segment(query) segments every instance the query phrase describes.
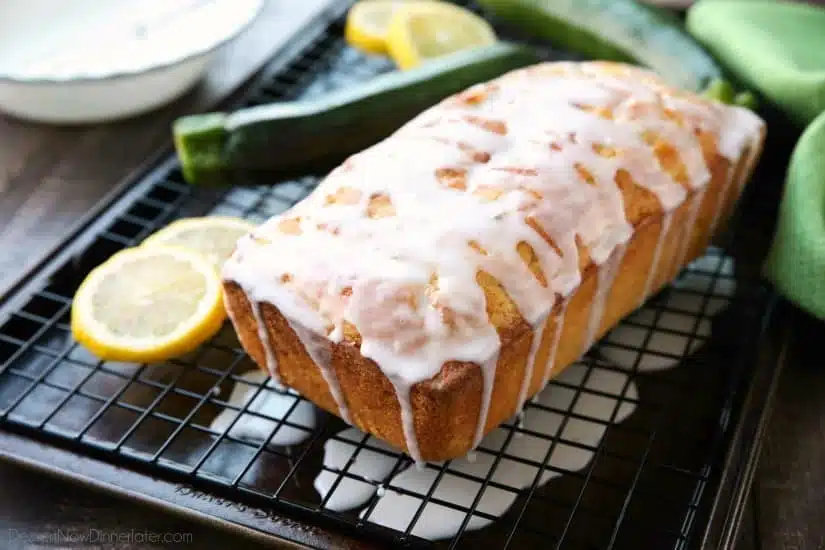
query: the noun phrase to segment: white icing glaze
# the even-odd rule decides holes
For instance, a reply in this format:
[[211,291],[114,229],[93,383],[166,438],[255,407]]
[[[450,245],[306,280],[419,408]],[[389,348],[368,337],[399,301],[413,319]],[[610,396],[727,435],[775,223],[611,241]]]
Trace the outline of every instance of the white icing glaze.
[[516,412],[520,414],[524,406],[527,396],[534,371],[538,352],[545,332],[550,322],[549,316],[542,319],[534,329],[530,347],[526,361],[524,374],[519,394]]
[[558,319],[551,348],[545,368],[543,379],[543,384],[546,385],[550,378],[556,359],[557,352],[564,327],[564,323],[568,306],[570,301],[570,297],[563,299]]
[[674,281],[672,285],[678,292],[671,293],[669,300],[678,309],[691,313],[699,313],[703,304],[703,299],[707,298],[703,313],[708,316],[714,316],[728,306],[736,291],[736,280],[734,276],[734,262],[733,258],[717,253],[710,253],[692,262],[679,278]]
[[[599,347],[599,353],[616,365],[631,369],[637,362],[641,370],[654,371],[672,367],[684,357],[699,350],[711,335],[711,323],[709,318],[719,313],[727,307],[735,291],[734,266],[733,259],[715,252],[711,249],[710,253],[692,262],[656,304],[651,304],[635,312],[610,331]],[[718,278],[713,277],[718,271]]]
[[401,422],[408,454],[418,464],[422,463],[414,422],[414,416],[410,392],[413,385],[405,381],[400,381],[396,379],[390,378],[395,390],[400,409]]
[[481,365],[481,371],[483,383],[482,396],[481,405],[476,430],[473,441],[473,449],[477,446],[484,435],[484,431],[487,421],[492,395],[494,385],[498,354],[496,354]]
[[650,266],[648,271],[643,294],[639,306],[643,305],[650,295],[653,289],[653,285],[658,273],[658,268],[663,245],[669,232],[673,217],[672,212],[666,212],[663,218],[660,231],[654,251]]
[[[252,313],[255,320],[258,333],[264,352],[267,369],[273,379],[279,384],[281,383],[278,367],[277,358],[272,345],[267,327],[264,320],[261,302],[250,302]],[[234,318],[230,314],[230,318],[234,324]]]
[[335,372],[331,366],[332,354],[331,342],[322,336],[306,329],[296,322],[288,321],[290,325],[312,360],[318,367],[326,383],[339,411],[339,415],[346,423],[351,423],[348,408]]
[[591,348],[596,338],[603,319],[605,306],[608,297],[612,289],[614,281],[625,254],[626,249],[626,245],[620,245],[614,251],[608,262],[601,266],[597,275],[597,285],[593,299],[591,303],[589,317],[584,340],[584,345],[581,353],[584,354]]
[[[433,498],[466,507],[471,504],[480,488],[479,480],[489,477],[494,455],[502,452],[509,429],[529,430],[512,436],[506,448],[506,457],[499,461],[492,478],[508,490],[487,486],[476,511],[494,517],[500,517],[511,507],[520,490],[531,485],[538,474],[537,462],[541,462],[549,449],[549,437],[559,440],[547,463],[554,469],[544,471],[538,481],[542,485],[563,472],[575,472],[587,466],[604,433],[601,427],[617,411],[615,421],[621,421],[632,413],[637,395],[635,384],[622,373],[595,366],[585,382],[586,364],[571,365],[557,381],[529,401],[545,408],[528,406],[512,423],[494,430],[483,439],[477,451],[451,463],[435,490]],[[439,464],[392,473],[401,463],[402,455],[381,441],[354,428],[347,428],[325,443],[323,465],[313,484],[327,509],[338,511],[358,509],[375,497],[380,499],[366,521],[405,530],[435,480]],[[674,367],[682,357],[697,350],[710,334],[710,322],[703,316],[702,303],[705,293],[725,304],[733,293],[734,262],[711,247],[709,254],[691,263],[658,305],[666,310],[652,329],[647,351],[637,363],[640,373]],[[620,329],[634,329],[633,325],[653,325],[654,309],[652,305],[632,315],[606,337],[599,351],[617,366],[630,370],[637,361],[636,352],[614,355],[616,341],[632,346],[640,346],[647,330],[643,326],[622,335]],[[418,536],[433,539],[449,538],[455,535],[465,519],[465,513],[431,502],[426,505],[413,531]],[[244,415],[234,426],[250,439],[264,440],[291,405],[282,404],[266,413],[274,421],[267,425],[256,423],[253,415]],[[467,529],[478,529],[490,523],[490,517],[472,515]],[[567,415],[554,412],[572,409],[575,415],[568,418],[565,430],[559,434],[562,419]],[[589,393],[585,388],[574,408],[573,399],[581,386],[604,394]],[[297,420],[302,413],[296,408],[288,420],[303,426],[305,421]],[[263,374],[255,372],[244,377],[255,383],[263,381]],[[692,334],[698,317],[697,339],[688,347],[688,334]],[[616,397],[626,385],[625,400],[618,410]],[[234,416],[234,412],[218,427],[213,422],[212,429],[224,430]],[[233,397],[229,400],[240,405],[250,399]],[[279,400],[289,400],[292,396],[277,394]],[[704,315],[716,313],[709,304]],[[539,432],[543,437],[534,437],[530,431]],[[456,472],[471,478],[460,477],[449,472]],[[556,334],[561,334],[561,321]]]
[[[673,367],[685,357],[699,350],[711,335],[711,322],[703,317],[696,326],[696,316],[673,312],[662,312],[657,319],[656,310],[650,307],[645,307],[629,317],[610,332],[599,348],[599,353],[617,365],[630,369],[639,361],[639,370],[655,371]],[[695,294],[681,297],[688,301],[688,305],[699,305],[700,300]],[[676,302],[668,300],[663,307],[681,309]]]
[[292,390],[278,390],[273,379],[256,369],[239,377],[246,382],[236,382],[228,399],[229,404],[240,409],[249,404],[246,412],[242,413],[226,407],[210,424],[210,430],[221,433],[227,430],[239,414],[241,415],[229,431],[229,435],[235,438],[256,441],[265,441],[277,426],[278,421],[285,420],[294,426],[282,424],[272,436],[269,445],[282,446],[296,445],[306,440],[311,434],[316,425],[315,407]]
[[[542,64],[513,72],[440,103],[415,118],[388,139],[356,155],[331,173],[310,196],[287,212],[272,218],[241,241],[223,270],[224,277],[239,284],[253,301],[273,303],[287,319],[332,342],[342,342],[351,328],[359,332],[361,355],[374,361],[395,387],[409,454],[419,460],[410,393],[414,384],[433,378],[448,360],[479,364],[485,381],[476,434],[483,433],[500,339],[486,312],[486,296],[476,279],[480,270],[495,277],[533,328],[546,317],[559,296],[568,298],[580,283],[578,245],[584,246],[598,269],[600,297],[593,306],[586,345],[592,344],[615,270],[604,262],[621,255],[634,230],[626,217],[619,180],[622,175],[655,194],[666,213],[683,204],[690,188],[697,212],[710,175],[693,129],[701,128],[715,136],[722,154],[734,161],[763,124],[754,114],[669,90],[653,73],[628,66],[564,62]],[[686,181],[676,182],[662,167],[650,142],[661,138],[678,153]],[[534,274],[517,249],[520,243],[528,244],[540,275]],[[320,367],[332,386],[329,368]],[[344,399],[337,390],[340,410]]]
[[[399,459],[395,451],[386,444],[354,428],[349,428],[324,442],[324,466],[314,481],[314,487],[321,497],[331,496],[325,503],[326,508],[336,511],[342,511],[358,507],[368,500],[376,490],[375,483],[383,481],[389,476]],[[350,476],[341,477],[337,472],[346,470]],[[336,487],[334,483],[341,478]]]
[[694,227],[704,199],[706,188],[702,188],[698,193],[693,196],[692,201],[689,206],[688,214],[686,218],[683,234],[676,257],[675,265],[682,266],[686,260],[692,240]]
[[[690,268],[678,279],[673,284],[674,291],[669,295],[668,302],[669,307],[693,315],[702,314],[708,316],[712,316],[718,313],[727,306],[732,299],[736,291],[736,281],[733,277],[733,260],[728,257],[715,257],[708,255],[692,263]],[[718,268],[719,276],[715,277]]]
[[[516,426],[497,428],[484,438],[477,452],[450,462],[448,470],[437,483],[432,498],[468,508],[477,495],[483,479],[489,477],[510,490],[487,486],[476,509],[480,513],[496,517],[506,512],[515,500],[518,491],[530,486],[538,475],[540,485],[565,472],[575,472],[588,465],[610,419],[620,423],[633,412],[638,395],[635,385],[622,373],[597,367],[587,376],[588,366],[575,363],[559,376],[560,385],[547,388],[532,401],[539,407],[527,407],[518,429],[528,431],[508,439],[508,431]],[[359,516],[375,524],[404,531],[436,480],[441,463],[420,469],[411,467],[386,480],[397,464],[397,455],[369,450],[382,448],[382,442],[350,428],[326,444],[322,470],[316,479],[315,486],[321,498],[327,498],[326,507],[338,511],[361,507],[375,495],[380,498],[367,518],[363,510]],[[429,539],[444,539],[455,535],[467,514],[430,501],[412,531],[414,535]],[[474,515],[469,518],[468,530],[480,529],[492,521],[487,517]],[[546,469],[540,474],[537,465],[547,454],[553,441],[557,440]],[[572,410],[577,415],[569,417],[562,430],[564,415],[553,411]],[[365,438],[366,447],[353,457],[361,438]],[[506,453],[492,472],[495,455]],[[624,401],[592,392],[618,396],[624,391]],[[577,385],[583,389],[574,404]],[[347,463],[349,476],[339,474]],[[342,477],[337,487],[332,489],[337,477]],[[413,493],[404,494],[399,489]]]
[[748,172],[752,169],[755,162],[758,157],[759,152],[756,146],[764,127],[764,122],[749,109],[737,106],[726,106],[726,118],[741,131],[737,132],[720,132],[718,146],[722,155],[731,160],[737,159],[745,148],[749,148],[748,159],[745,164],[745,174],[741,175],[740,180],[745,180]]
[[[375,495],[381,499],[369,515],[362,511],[359,515],[368,521],[404,531],[435,481],[440,463],[424,469],[411,468],[389,479],[380,477],[379,473],[389,476],[397,462],[396,455],[369,454],[362,458],[352,456],[359,436],[339,434],[353,443],[350,450],[339,445],[325,447],[324,468],[318,476],[326,481],[315,484],[322,499],[327,496],[343,464],[350,463],[349,472],[362,472],[363,481],[345,476],[330,496],[326,506],[340,512],[364,506]],[[432,497],[459,506],[468,507],[476,497],[481,480],[491,477],[494,456],[506,451],[491,478],[511,491],[487,486],[476,510],[486,515],[500,517],[510,508],[520,490],[531,485],[538,471],[531,461],[541,461],[548,450],[546,439],[516,432],[504,450],[508,427],[500,427],[486,436],[473,456],[451,461],[447,472],[438,483]],[[702,293],[710,293],[714,299],[725,299],[732,293],[727,286],[712,285],[710,275],[718,272],[726,280],[733,280],[733,260],[711,249],[709,254],[693,262],[677,281],[662,307],[667,311],[659,320],[648,343],[648,352],[638,362],[638,372],[655,371],[674,367],[682,357],[697,350],[711,334],[708,319],[700,318],[695,340],[689,347],[687,333],[694,333],[694,325],[702,311]],[[547,463],[558,470],[545,470],[539,480],[539,486],[559,475],[559,471],[572,472],[585,468],[592,458],[591,448],[596,448],[603,435],[599,423],[586,420],[608,421],[615,408],[616,398],[583,393],[563,434],[557,434],[563,415],[529,406],[510,425],[519,430],[531,430],[560,440]],[[629,346],[641,346],[645,329],[620,334],[634,323],[652,325],[656,310],[649,306],[631,316],[610,333],[599,351],[621,368],[632,370],[637,362],[636,351],[625,355],[611,353],[621,348],[610,346],[618,332],[618,340]],[[455,509],[430,502],[423,511],[412,533],[430,539],[449,539],[457,533],[467,515]],[[553,411],[570,410],[577,387],[585,384],[586,364],[574,364],[558,377],[559,384],[547,388],[532,399],[531,403],[542,405]],[[624,374],[595,367],[585,386],[611,395],[618,395],[628,382]],[[637,394],[632,381],[625,393],[625,399],[614,420],[621,421],[632,413]],[[467,530],[481,529],[492,521],[489,517],[474,515],[468,521]],[[372,437],[351,428],[356,435],[367,438],[368,446],[374,448],[384,444]],[[448,472],[459,472],[472,478],[454,476]],[[400,493],[399,488],[412,494]]]
[[[519,424],[523,420],[522,416],[531,381],[537,366],[538,352],[550,321],[549,317],[540,322],[534,333],[525,368],[525,372],[520,390],[516,412],[519,417]],[[556,317],[556,323],[549,353],[543,367],[542,388],[549,381],[552,369],[554,365],[557,351],[563,329],[566,312],[570,297],[562,299],[558,315]]]

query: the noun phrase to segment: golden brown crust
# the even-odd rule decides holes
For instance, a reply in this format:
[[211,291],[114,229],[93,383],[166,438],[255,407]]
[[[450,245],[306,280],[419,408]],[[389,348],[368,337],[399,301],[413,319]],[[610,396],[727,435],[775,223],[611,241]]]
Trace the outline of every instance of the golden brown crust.
[[[413,386],[411,397],[415,430],[421,456],[426,461],[440,461],[464,455],[471,449],[481,405],[483,383],[480,367],[471,363],[450,362],[433,378]],[[753,167],[748,165],[749,153],[745,152],[731,173],[728,161],[712,147],[705,150],[712,177],[704,194],[693,192],[683,204],[672,212],[671,222],[662,247],[656,276],[651,288],[653,294],[672,280],[685,264],[699,256],[708,244],[718,211],[718,227],[731,214],[741,189],[738,182],[747,180]],[[331,368],[336,375],[353,424],[402,450],[406,450],[399,403],[393,386],[375,363],[360,354],[357,343],[346,341],[332,346]],[[653,208],[634,185],[635,192],[623,189],[629,220],[635,220],[636,231],[628,245],[605,305],[602,321],[596,336],[600,337],[641,303],[658,239],[663,227],[664,215],[660,208]],[[283,382],[330,413],[339,414],[335,401],[323,376],[286,320],[274,305],[266,303],[262,305],[262,316],[277,359],[278,373]],[[533,334],[529,325],[517,315],[507,315],[495,322],[502,340],[485,434],[515,414]],[[582,355],[587,326],[597,287],[597,267],[588,261],[579,287],[570,298],[552,371],[554,377]],[[266,360],[249,299],[237,284],[227,280],[225,284],[227,306],[231,313],[242,344],[259,366],[266,371]],[[555,315],[551,316],[539,348],[537,364],[544,364],[549,355],[555,330]],[[527,397],[541,390],[544,372],[534,368]],[[688,227],[692,202],[701,199],[702,203],[694,224]],[[678,255],[684,238],[689,239],[686,257],[679,264]],[[487,304],[498,315],[510,308],[506,304]],[[494,281],[480,281],[490,297]],[[764,138],[763,133],[753,146],[760,153]]]

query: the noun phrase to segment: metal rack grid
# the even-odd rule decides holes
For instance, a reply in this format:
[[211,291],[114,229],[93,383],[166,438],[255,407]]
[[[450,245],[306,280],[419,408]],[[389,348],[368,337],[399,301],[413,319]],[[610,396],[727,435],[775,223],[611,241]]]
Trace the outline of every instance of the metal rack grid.
[[[26,297],[0,328],[0,425],[99,457],[208,489],[225,490],[236,500],[262,499],[286,515],[389,545],[428,546],[415,530],[427,513],[456,511],[462,518],[457,534],[437,546],[508,548],[683,548],[696,544],[714,494],[705,487],[716,480],[752,365],[754,347],[749,343],[760,336],[772,297],[750,265],[731,262],[718,247],[681,277],[703,284],[669,288],[645,305],[648,315],[626,319],[623,326],[641,336],[636,340],[605,338],[579,364],[580,378],[551,381],[551,391],[571,394],[566,407],[530,402],[526,412],[555,416],[552,432],[525,426],[514,420],[502,427],[503,440],[477,451],[491,465],[482,475],[466,473],[448,463],[427,466],[433,480],[423,492],[402,487],[387,479],[369,481],[356,471],[357,456],[371,453],[388,457],[394,474],[409,466],[408,460],[367,437],[342,437],[343,424],[325,413],[313,428],[295,419],[295,411],[305,402],[298,396],[258,384],[244,406],[238,408],[225,400],[231,386],[249,383],[241,375],[255,369],[228,326],[213,340],[188,356],[153,366],[100,362],[72,340],[68,324],[72,294],[85,274],[116,251],[135,244],[172,219],[199,211],[216,198],[212,193],[186,186],[172,158],[144,178],[140,193],[100,231],[75,259],[56,266],[48,284]],[[384,60],[364,57],[342,44],[340,26],[334,26],[315,40],[285,69],[269,77],[244,104],[315,94],[362,80],[390,68]],[[219,197],[211,212],[262,220],[289,207],[311,191],[318,178],[310,176],[269,186],[236,187]],[[375,494],[355,512],[332,512],[328,499],[342,483],[372,484],[417,500],[411,517],[396,529],[379,526],[370,517],[381,499]],[[272,423],[268,440],[252,441],[229,434],[240,417],[258,417]],[[249,409],[256,396],[268,391],[280,392],[292,402],[275,418]],[[338,469],[321,464],[322,446],[332,439],[349,448],[352,456]],[[503,461],[514,461],[530,471],[530,480],[518,486],[496,478],[495,471]],[[553,465],[553,455],[563,446],[593,455],[580,470]],[[509,444],[520,437],[540,438],[545,453],[532,459],[508,453]],[[449,478],[477,488],[469,503],[442,498],[439,491]],[[511,494],[515,501],[501,517],[484,511],[481,497],[496,491]],[[564,436],[572,422],[596,423],[604,435],[588,444]],[[611,400],[612,407],[606,419],[578,410],[576,404],[591,397]],[[307,439],[293,446],[272,446],[269,441],[283,430],[305,431]],[[605,372],[625,376],[621,386],[609,392],[588,383]],[[701,340],[703,347],[692,355],[657,348],[656,339],[664,336],[691,350]],[[320,470],[333,476],[332,488],[323,500],[311,485]],[[227,408],[239,413],[224,431],[211,430],[210,421]],[[680,363],[678,367],[651,372],[639,372],[650,357]],[[712,334],[702,330],[709,322],[708,311],[721,301],[728,307],[713,319]],[[664,322],[670,315],[690,321],[676,328]],[[620,409],[628,404],[636,408],[629,418],[619,421]],[[481,530],[468,530],[472,521],[493,522]],[[692,297],[689,309],[673,297]],[[559,476],[540,484],[546,472]]]

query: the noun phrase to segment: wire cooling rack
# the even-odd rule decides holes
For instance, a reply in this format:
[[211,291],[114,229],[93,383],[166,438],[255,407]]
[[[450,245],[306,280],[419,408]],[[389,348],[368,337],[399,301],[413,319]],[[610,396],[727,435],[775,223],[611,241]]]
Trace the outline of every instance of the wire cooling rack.
[[[678,282],[649,301],[527,407],[524,418],[512,419],[485,441],[472,459],[427,466],[423,471],[410,470],[408,459],[313,407],[297,395],[250,378],[255,369],[228,326],[214,339],[189,355],[163,364],[141,365],[98,361],[72,340],[68,324],[72,295],[85,274],[113,253],[136,243],[177,217],[208,212],[261,221],[288,208],[313,190],[318,174],[265,186],[251,184],[224,192],[199,190],[184,183],[174,158],[168,158],[150,171],[82,238],[66,244],[74,252],[42,267],[43,284],[26,287],[4,301],[5,322],[0,327],[0,437],[7,437],[8,454],[40,467],[63,461],[62,474],[126,492],[194,510],[224,524],[251,527],[265,540],[288,539],[313,547],[567,548],[690,548],[702,543],[723,490],[736,491],[730,484],[732,448],[742,439],[743,401],[753,396],[757,354],[773,296],[759,281],[756,264],[732,253],[737,229],[682,274]],[[340,21],[322,29],[287,66],[266,74],[244,105],[314,94],[361,81],[391,68],[385,60],[365,57],[342,44]],[[365,495],[354,509],[341,511],[340,500],[356,489]],[[432,525],[446,521],[453,527],[433,543]],[[245,401],[230,404],[229,394],[247,388]],[[255,405],[270,397],[279,401],[276,410]],[[324,447],[338,450],[336,461],[324,460]],[[261,437],[241,434],[252,422]],[[387,501],[398,506],[387,513]]]

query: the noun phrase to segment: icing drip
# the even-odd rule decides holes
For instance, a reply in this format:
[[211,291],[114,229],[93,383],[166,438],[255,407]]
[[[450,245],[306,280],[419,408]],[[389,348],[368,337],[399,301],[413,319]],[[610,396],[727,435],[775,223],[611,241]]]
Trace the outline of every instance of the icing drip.
[[[656,304],[643,308],[618,325],[602,342],[598,351],[613,364],[607,369],[599,362],[573,364],[560,375],[558,381],[534,397],[528,407],[511,422],[486,434],[477,451],[452,461],[436,483],[441,465],[395,471],[403,457],[385,443],[350,426],[327,440],[323,447],[323,467],[317,469],[314,486],[326,510],[342,511],[360,509],[374,497],[380,499],[371,512],[355,511],[367,522],[405,531],[422,505],[424,509],[412,532],[427,539],[453,538],[467,518],[464,512],[438,503],[445,502],[465,509],[483,491],[467,529],[479,529],[502,516],[516,503],[520,491],[537,481],[540,487],[558,475],[572,475],[589,464],[609,426],[626,418],[645,397],[637,394],[635,373],[629,383],[622,370],[640,373],[672,368],[689,353],[695,352],[710,336],[710,317],[728,305],[735,292],[735,262],[711,246],[706,256],[691,263]],[[242,414],[230,432],[233,436],[256,441],[267,440],[281,419],[289,420],[272,435],[271,445],[296,445],[306,440],[318,426],[313,406],[304,400],[295,404],[295,392],[274,392],[272,380],[249,405],[250,414]],[[259,388],[237,383],[228,401],[239,408],[251,400]],[[226,410],[209,427],[222,433],[239,412]],[[235,450],[231,448],[224,477],[236,476]],[[264,382],[264,374],[257,371],[242,375],[243,379],[258,385]],[[255,484],[269,474],[251,469],[246,478]],[[544,472],[539,475],[536,460],[541,461],[555,441]],[[481,479],[496,480],[482,489]],[[508,430],[518,430],[506,444]],[[622,403],[616,398],[626,386]],[[494,458],[504,453],[493,470]],[[572,398],[581,394],[574,407]],[[564,429],[560,425],[567,416]]]
[[570,296],[562,301],[562,305],[557,320],[556,329],[547,362],[546,361],[543,382],[546,385],[550,379],[550,375],[555,364],[556,357],[564,326],[564,323],[568,306],[570,301]]
[[[448,360],[478,364],[489,381],[501,343],[487,312],[487,297],[478,277],[481,272],[495,279],[531,326],[539,327],[559,297],[568,298],[581,282],[579,247],[583,247],[599,269],[599,287],[585,342],[589,348],[598,329],[614,273],[637,220],[627,220],[622,185],[641,187],[654,194],[666,213],[681,205],[689,195],[699,204],[710,176],[695,129],[709,131],[732,161],[763,123],[750,112],[695,98],[668,88],[650,71],[615,64],[562,62],[541,64],[515,71],[451,97],[419,115],[387,139],[354,156],[329,175],[304,202],[271,219],[241,241],[224,268],[224,277],[239,284],[253,301],[273,303],[287,320],[332,343],[359,339],[361,356],[373,360],[396,388],[407,445],[413,458],[419,459],[409,390],[417,383],[432,379]],[[326,378],[344,416],[345,401],[317,344],[306,333],[301,339]],[[484,395],[479,425],[486,420],[489,397]]]
[[414,460],[417,465],[423,463],[419,449],[417,435],[415,431],[414,417],[411,399],[412,384],[401,383],[397,380],[390,378],[395,390],[400,409],[400,414],[402,427],[408,454]]
[[[753,169],[758,156],[759,151],[757,142],[760,138],[760,128],[756,125],[752,130],[750,139],[743,145],[748,148],[748,153],[742,164],[741,172],[737,175],[737,163],[730,163],[724,189],[721,193],[714,212],[714,215],[710,229],[711,235],[715,232],[721,216],[725,202],[732,188],[738,197],[741,194],[748,176]],[[749,120],[747,117],[742,117],[747,119],[745,123],[747,124]]]
[[[414,421],[414,414],[410,397],[411,386],[401,385],[393,381],[400,406],[402,425],[406,444],[410,457],[418,464],[422,463]],[[488,415],[494,386],[496,369],[498,358],[498,352],[480,366],[482,378],[482,398],[473,443],[474,449],[483,437]]]
[[679,250],[676,257],[677,259],[675,265],[679,267],[683,265],[689,250],[693,235],[693,230],[705,196],[706,188],[702,189],[694,196],[693,201],[690,205],[688,214],[686,221],[683,235]]
[[[533,484],[537,474],[534,460],[545,455],[551,441],[558,440],[547,462],[553,468],[544,470],[537,483],[540,487],[562,472],[574,472],[587,466],[604,433],[599,427],[612,422],[620,422],[634,410],[638,398],[635,378],[628,382],[622,370],[637,374],[672,368],[686,355],[696,350],[710,335],[708,322],[699,323],[698,338],[688,347],[686,337],[673,331],[692,333],[706,293],[725,301],[729,296],[728,288],[710,287],[707,277],[718,272],[728,280],[733,281],[733,260],[724,256],[710,254],[690,264],[689,270],[678,279],[675,286],[694,290],[680,294],[675,288],[667,294],[668,303],[642,309],[634,316],[650,321],[651,335],[636,326],[642,319],[622,323],[608,336],[600,349],[614,364],[605,369],[600,363],[570,365],[559,377],[560,384],[553,384],[531,400],[537,407],[527,407],[509,426],[494,430],[484,438],[477,452],[450,462],[445,474],[436,482],[439,465],[421,470],[411,469],[392,475],[398,456],[369,450],[384,448],[381,441],[351,428],[342,432],[324,446],[323,467],[316,479],[315,486],[327,509],[338,511],[352,510],[367,504],[374,495],[382,498],[370,513],[360,512],[365,521],[405,531],[422,505],[424,509],[412,532],[427,539],[449,539],[457,533],[467,518],[465,512],[436,503],[433,499],[468,508],[480,490],[480,480],[493,478],[497,485],[485,487],[476,510],[487,515],[471,515],[466,528],[473,531],[491,523],[490,516],[501,518],[514,503],[520,490]],[[662,307],[692,312],[688,315],[660,315]],[[616,347],[614,342],[645,349],[641,361],[635,356],[640,351]],[[554,411],[571,411],[564,430],[559,429],[564,416]],[[624,399],[618,407],[616,397],[626,387]],[[507,456],[493,468],[496,455],[503,453]],[[507,430],[519,429],[507,444]],[[575,407],[570,407],[577,392],[581,395]],[[339,474],[348,465],[348,476]]]
[[752,112],[746,108],[735,106],[727,106],[727,114],[721,119],[729,121],[732,126],[739,129],[739,131],[719,132],[719,148],[722,155],[731,160],[737,159],[746,148],[750,148],[745,172],[749,172],[756,160],[759,153],[756,144],[764,127],[764,122]]
[[[535,330],[534,335],[528,355],[524,376],[520,390],[517,409],[517,414],[522,414],[523,409],[526,401],[530,385],[537,366],[538,352],[545,333],[550,323],[549,316],[541,321]],[[565,316],[570,297],[562,299],[560,310],[556,320],[555,329],[548,356],[543,365],[542,388],[549,381],[563,329]]]
[[544,317],[533,330],[533,336],[527,358],[522,382],[520,390],[516,412],[520,414],[524,406],[529,388],[535,368],[536,358],[545,332],[550,321],[549,317]]
[[684,356],[696,352],[711,336],[711,323],[709,318],[724,310],[730,303],[736,290],[733,259],[722,255],[711,246],[708,254],[691,263],[666,292],[657,297],[655,305],[645,306],[621,322],[605,337],[599,348],[600,354],[615,364],[628,369],[638,368],[643,371],[657,371],[675,366]]
[[498,359],[497,352],[493,357],[486,361],[481,366],[481,371],[483,383],[482,396],[481,405],[475,435],[473,441],[473,448],[477,447],[484,434],[492,396],[495,379],[496,368]]
[[276,383],[281,384],[280,376],[278,370],[278,365],[267,327],[264,320],[261,302],[250,302],[251,308],[255,320],[258,333],[264,351],[267,370]]
[[[323,467],[314,484],[321,498],[326,499],[325,507],[339,512],[364,506],[374,495],[379,498],[369,515],[366,508],[358,514],[363,520],[404,532],[422,505],[423,497],[432,490],[435,499],[467,508],[481,489],[481,479],[493,478],[498,486],[487,485],[476,509],[486,516],[471,515],[466,529],[476,530],[492,523],[489,516],[500,517],[513,505],[520,491],[529,487],[538,479],[538,484],[543,485],[563,472],[576,472],[587,466],[611,422],[621,422],[634,412],[639,395],[636,386],[624,373],[597,367],[587,376],[589,366],[574,363],[559,376],[561,384],[546,388],[533,399],[538,406],[526,408],[518,430],[528,430],[509,439],[507,433],[513,426],[495,429],[482,440],[478,451],[450,462],[446,473],[439,475],[440,466],[417,468],[411,467],[390,477],[397,463],[397,456],[371,450],[384,448],[380,441],[351,429],[343,431],[324,445]],[[466,512],[428,501],[412,531],[413,535],[432,540],[450,538],[457,532],[466,518]],[[536,463],[553,447],[547,468],[540,475]],[[565,416],[555,411],[572,410],[575,414],[568,417],[562,429]],[[508,457],[499,461],[493,470],[498,453]],[[348,476],[338,474],[347,466]],[[624,389],[624,399],[617,399]],[[364,437],[366,445],[358,444]]]
[[[710,254],[692,263],[656,305],[641,310],[619,325],[602,343],[600,350],[615,365],[605,369],[598,361],[589,365],[573,364],[560,377],[558,382],[532,399],[540,407],[529,407],[506,427],[494,430],[482,440],[478,451],[451,462],[437,483],[436,478],[441,465],[393,473],[401,457],[388,445],[351,427],[324,442],[323,468],[318,470],[314,485],[327,510],[343,511],[361,507],[375,497],[381,499],[370,513],[357,511],[365,521],[404,531],[423,505],[424,509],[412,532],[427,539],[451,538],[459,531],[467,515],[437,502],[445,502],[467,508],[479,491],[484,491],[475,510],[484,515],[473,514],[466,528],[478,530],[513,506],[521,489],[531,486],[537,475],[539,487],[562,472],[574,472],[587,466],[605,433],[601,427],[626,418],[637,402],[635,379],[629,383],[619,370],[655,371],[675,366],[682,357],[697,350],[710,335],[710,323],[702,317],[719,312],[734,294],[734,261],[711,249]],[[316,420],[299,409],[303,404],[311,414],[313,407],[305,401],[294,407],[294,395],[277,393],[278,406],[260,410],[256,403],[263,400],[266,387],[248,409],[272,418],[272,422],[258,422],[257,415],[243,414],[230,433],[234,436],[257,441],[267,440],[279,419],[286,417],[293,424],[307,429],[286,430],[286,424],[273,435],[272,445],[295,445],[310,436]],[[226,411],[210,427],[223,432],[237,413]],[[547,462],[550,467],[539,475],[535,461],[545,456],[553,440],[557,442]],[[257,391],[257,387],[245,388],[248,396],[236,398],[237,384],[229,401],[240,407]],[[257,385],[264,381],[262,373],[254,372],[242,377]],[[559,428],[565,415],[555,412],[572,410],[563,431]],[[527,431],[516,433],[505,446],[508,431],[513,428]],[[480,479],[492,478],[497,482],[482,489]],[[498,462],[493,472],[494,456],[505,452],[507,457]],[[626,385],[625,399],[619,405],[616,397]],[[708,294],[712,297],[707,310],[702,309]],[[575,406],[571,407],[573,395],[582,394]]]
[[596,338],[603,319],[605,305],[626,250],[626,245],[621,245],[615,249],[614,253],[606,263],[599,267],[597,278],[597,285],[594,297],[591,306],[584,342],[582,354],[586,353],[592,346]]
[[643,305],[649,297],[658,272],[658,268],[662,250],[664,243],[672,222],[672,212],[667,212],[662,219],[662,224],[648,272],[642,297],[639,306]]
[[296,334],[310,357],[318,367],[326,383],[339,411],[339,416],[346,422],[351,424],[348,408],[336,375],[331,365],[332,356],[331,342],[327,339],[308,330],[296,322],[289,322],[290,326]]

